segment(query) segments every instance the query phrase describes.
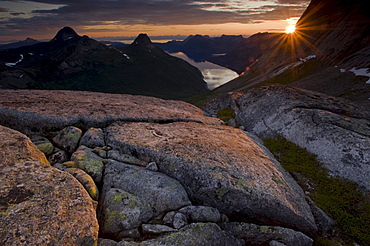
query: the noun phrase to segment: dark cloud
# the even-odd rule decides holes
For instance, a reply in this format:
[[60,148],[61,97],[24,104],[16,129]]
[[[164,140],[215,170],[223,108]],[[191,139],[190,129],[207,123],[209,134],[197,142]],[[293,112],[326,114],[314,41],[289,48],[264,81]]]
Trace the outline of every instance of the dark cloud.
[[[12,18],[5,23],[0,21],[0,33],[5,32],[14,32],[18,30],[39,31],[43,31],[53,29],[57,29],[63,26],[71,26],[77,29],[80,27],[88,28],[89,26],[106,25],[108,22],[117,25],[133,25],[137,24],[148,25],[186,25],[217,24],[234,22],[235,23],[254,23],[266,20],[275,20],[292,17],[290,16],[284,16],[289,13],[298,16],[304,11],[309,0],[271,0],[267,3],[276,2],[281,5],[271,5],[258,8],[243,9],[236,5],[236,0],[232,6],[223,0],[209,1],[211,0],[98,0],[94,1],[86,0],[31,0],[34,2],[61,5],[61,7],[51,10],[36,10],[32,11],[33,17],[28,19],[16,18]],[[12,30],[5,30],[3,26],[8,26]],[[24,13],[13,13],[15,17]],[[243,1],[239,1],[239,5],[243,3]],[[24,0],[23,2],[32,2]],[[259,1],[263,3],[266,1]]]
[[25,13],[23,12],[11,12],[13,13],[9,13],[13,16],[25,15]]
[[6,8],[4,8],[0,7],[0,12],[8,12],[10,11]]

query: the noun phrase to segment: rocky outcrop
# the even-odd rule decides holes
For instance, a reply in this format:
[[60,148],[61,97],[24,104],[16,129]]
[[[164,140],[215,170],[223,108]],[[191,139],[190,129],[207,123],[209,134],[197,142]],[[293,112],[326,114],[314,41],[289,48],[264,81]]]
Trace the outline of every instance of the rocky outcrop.
[[14,130],[0,126],[0,134],[2,141],[0,145],[0,160],[1,164],[0,171],[0,245],[96,245],[98,234],[98,224],[95,214],[96,205],[82,186],[73,176],[50,166],[43,153],[24,135]]
[[[101,240],[101,245],[173,245],[181,242],[182,245],[194,245],[195,241],[202,245],[246,245],[245,238],[230,234],[233,230],[226,226],[230,223],[254,223],[280,229],[263,231],[265,244],[286,243],[284,237],[272,236],[277,233],[291,232],[298,237],[307,238],[302,245],[312,245],[311,237],[317,236],[317,226],[309,205],[302,190],[292,178],[260,143],[255,143],[244,131],[222,125],[219,120],[203,116],[203,112],[197,108],[182,102],[168,101],[153,98],[93,93],[60,91],[56,97],[55,92],[37,91],[24,97],[28,91],[8,91],[0,108],[5,123],[11,125],[22,131],[39,137],[33,138],[45,152],[49,160],[53,156],[54,166],[64,171],[49,168],[65,175],[76,182],[85,194],[87,203],[92,201],[89,195],[94,199],[98,199],[98,218],[100,226],[100,235],[108,240]],[[257,229],[248,240],[254,242],[260,235]],[[64,150],[63,158],[59,159],[54,155]],[[63,111],[59,106],[63,98],[65,102]],[[73,133],[82,132],[75,138],[71,138]],[[29,122],[40,122],[35,127]],[[40,106],[42,102],[48,103],[44,107]],[[43,148],[45,142],[49,148]],[[96,99],[93,105],[92,98]]]
[[[333,175],[349,179],[370,190],[368,179],[370,172],[370,114],[364,109],[345,100],[310,91],[284,86],[270,86],[251,90],[245,93],[236,100],[233,105],[239,105],[236,109],[236,121],[248,131],[252,132],[263,138],[273,137],[279,135],[317,155],[319,160],[323,163]],[[212,114],[216,109],[219,102],[212,107],[209,107]]]
[[138,158],[155,161],[158,165],[160,171],[179,181],[184,186],[191,200],[199,204],[209,204],[233,219],[245,221],[255,221],[262,223],[282,225],[303,231],[309,234],[316,230],[310,210],[307,206],[301,190],[295,183],[291,176],[284,171],[278,163],[266,155],[263,150],[241,131],[233,128],[221,126],[209,126],[196,123],[184,123],[180,122],[165,124],[139,123],[126,123],[118,122],[107,127],[107,144],[138,156]]
[[202,110],[192,105],[179,101],[162,100],[157,98],[138,96],[86,92],[68,91],[17,90],[1,90],[2,94],[0,112],[0,124],[6,126],[16,129],[28,135],[38,133],[46,133],[52,130],[59,130],[65,127],[76,125],[85,130],[91,127],[104,127],[115,121],[146,122],[156,122],[161,123],[177,121],[193,121],[214,124],[221,124],[217,119],[204,117]]

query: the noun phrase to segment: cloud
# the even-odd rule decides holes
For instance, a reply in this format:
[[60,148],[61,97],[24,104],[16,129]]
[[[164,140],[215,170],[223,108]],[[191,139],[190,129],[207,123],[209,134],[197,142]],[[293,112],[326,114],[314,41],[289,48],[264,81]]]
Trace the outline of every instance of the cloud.
[[0,12],[9,12],[9,9],[0,7]]
[[9,13],[13,16],[25,15],[25,13],[23,12],[11,12],[13,13]]
[[[32,18],[11,18],[5,23],[0,21],[0,33],[6,31],[9,33],[19,30],[26,30],[34,32],[60,28],[64,26],[69,26],[86,30],[94,26],[101,26],[114,25],[118,26],[141,25],[192,25],[211,24],[234,23],[254,23],[269,20],[277,20],[292,17],[294,16],[282,16],[285,14],[291,13],[296,16],[302,13],[310,0],[265,0],[259,1],[259,7],[245,7],[248,1],[244,0],[218,0],[214,1],[200,0],[98,0],[94,1],[86,0],[23,0],[22,3],[36,3],[55,4],[56,9],[35,9],[31,12]],[[12,17],[20,17],[25,12],[14,12]],[[5,26],[13,30],[5,30]]]

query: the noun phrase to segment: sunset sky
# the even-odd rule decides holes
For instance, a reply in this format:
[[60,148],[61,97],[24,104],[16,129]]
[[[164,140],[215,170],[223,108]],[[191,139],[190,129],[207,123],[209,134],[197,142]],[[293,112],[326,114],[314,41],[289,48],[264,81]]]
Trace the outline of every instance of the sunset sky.
[[107,40],[123,36],[134,37],[141,33],[146,33],[153,39],[160,39],[156,36],[170,36],[181,35],[185,36],[197,34],[216,36],[224,34],[231,35],[249,35],[259,32],[283,32],[288,25],[297,20],[306,8],[310,0],[218,0],[214,1],[200,0],[98,0],[94,1],[88,0],[43,0],[25,1],[12,0],[4,1],[0,0],[0,43],[22,40],[28,37],[40,40],[51,39],[61,27],[68,26],[74,28],[79,35],[87,35],[93,38],[103,37]]

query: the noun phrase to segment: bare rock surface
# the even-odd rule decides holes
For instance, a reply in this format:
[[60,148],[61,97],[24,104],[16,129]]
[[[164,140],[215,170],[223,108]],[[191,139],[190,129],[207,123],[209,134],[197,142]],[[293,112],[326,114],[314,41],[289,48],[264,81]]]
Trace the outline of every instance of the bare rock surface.
[[270,86],[256,89],[247,92],[236,101],[239,107],[236,118],[238,123],[242,125],[248,130],[263,138],[272,137],[279,135],[317,155],[319,160],[324,163],[330,172],[336,176],[349,179],[370,190],[370,183],[368,178],[370,174],[370,113],[363,108],[358,107],[348,101],[318,93],[284,86]]
[[282,243],[287,246],[310,246],[313,244],[313,240],[302,233],[289,229],[276,226],[261,226],[253,224],[234,222],[226,223],[220,224],[221,228],[222,228],[230,234],[237,238],[242,239],[246,242],[247,245],[266,245],[268,242],[275,241]]
[[285,172],[278,162],[270,157],[242,131],[230,127],[206,125],[192,122],[178,122],[165,124],[145,123],[131,123],[117,122],[107,127],[107,144],[115,148],[119,148],[123,151],[134,154],[143,160],[154,161],[158,164],[159,171],[179,181],[186,190],[191,200],[200,205],[209,205],[216,208],[221,212],[234,219],[270,224],[281,225],[311,234],[315,232],[316,228],[312,214],[301,189],[287,172]]
[[95,203],[79,182],[71,175],[50,166],[43,153],[37,149],[28,137],[14,130],[0,126],[0,136],[1,140],[0,147],[0,217],[0,245],[94,245],[98,238],[98,224],[95,214]]
[[197,245],[204,246],[208,245],[215,246],[226,246],[230,245],[237,246],[243,246],[243,241],[234,237],[222,230],[217,224],[211,223],[194,223],[184,227],[178,232],[174,232],[170,234],[150,240],[144,241],[138,245],[143,246],[159,245],[166,246],[181,245],[188,246]]
[[87,173],[93,178],[96,183],[100,183],[102,179],[104,165],[103,163],[103,159],[96,154],[89,148],[85,146],[81,145],[77,150],[77,151],[72,154],[71,159],[71,160],[75,162],[79,168],[83,170]]
[[0,107],[0,124],[20,131],[27,134],[31,132],[41,132],[55,128],[61,129],[66,126],[75,125],[82,125],[85,127],[104,127],[117,120],[132,121],[154,121],[158,122],[175,121],[196,121],[214,124],[220,124],[219,120],[212,118],[203,117],[203,111],[192,105],[180,101],[164,100],[151,97],[127,95],[123,94],[109,94],[92,92],[76,91],[58,91],[36,90],[1,90]]
[[63,129],[57,133],[57,134],[53,139],[53,141],[56,145],[64,150],[69,153],[73,153],[76,149],[77,148],[82,135],[82,131],[78,128],[73,126],[68,126]]
[[154,216],[154,212],[150,204],[146,201],[142,199],[123,190],[115,188],[110,189],[104,193],[104,198],[102,199],[101,210],[101,216],[103,217],[101,225],[101,231],[106,235],[117,237],[121,231],[126,231],[132,229],[138,228],[143,222],[146,222]]
[[165,212],[178,209],[191,204],[191,203],[185,190],[177,180],[173,179],[162,173],[150,171],[143,167],[134,166],[110,160],[105,167],[104,180],[102,191],[102,195],[104,198],[111,188],[116,188],[121,189],[132,194],[147,202],[153,209],[154,213],[158,215]]
[[100,128],[94,128],[92,127],[84,134],[80,140],[80,145],[84,145],[90,148],[102,147],[105,146],[104,138],[104,134],[102,129]]

